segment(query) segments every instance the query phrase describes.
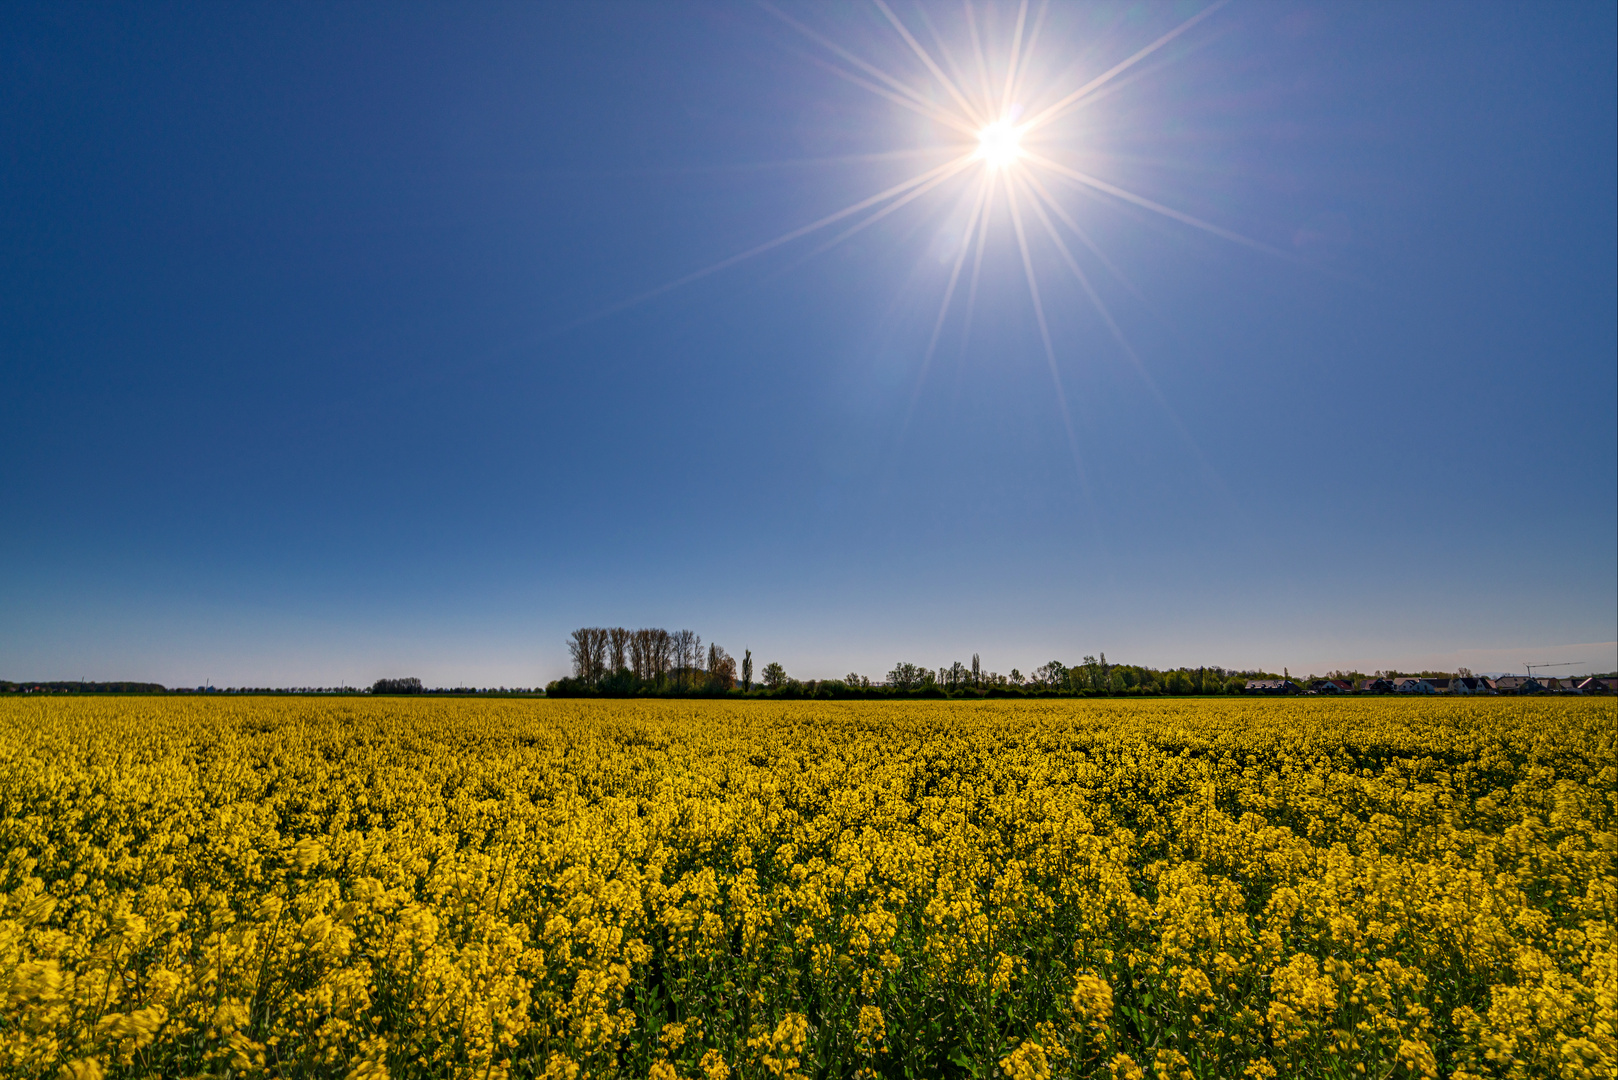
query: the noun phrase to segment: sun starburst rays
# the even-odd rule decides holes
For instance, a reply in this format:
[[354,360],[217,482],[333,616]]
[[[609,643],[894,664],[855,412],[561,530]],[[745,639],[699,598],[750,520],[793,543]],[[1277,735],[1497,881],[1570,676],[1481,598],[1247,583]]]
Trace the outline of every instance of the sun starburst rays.
[[[968,252],[973,258],[962,338],[970,334],[991,218],[1001,196],[1008,212],[1063,427],[1081,483],[1088,487],[1023,214],[1025,201],[1118,347],[1144,376],[1139,357],[1051,218],[1055,216],[1126,290],[1138,297],[1138,291],[1052,194],[1038,174],[1044,172],[1225,239],[1277,254],[1268,246],[1105,181],[1033,149],[1044,131],[1097,98],[1116,79],[1187,32],[1229,2],[1217,0],[1075,89],[1025,109],[1035,48],[1049,12],[1049,0],[1042,1],[1030,22],[1029,0],[1019,2],[1001,77],[992,77],[990,58],[972,1],[964,0],[964,17],[977,77],[974,87],[925,12],[918,7],[916,16],[937,49],[936,58],[885,0],[871,1],[948,100],[940,100],[866,60],[762,0],[765,7],[792,28],[854,68],[852,72],[824,59],[820,63],[848,80],[971,138],[963,155],[892,196],[886,207],[867,203],[868,216],[845,229],[822,247],[828,247],[966,171],[966,164],[981,164],[967,224],[955,254],[923,355],[916,394],[927,377],[958,288]],[[906,415],[914,410],[916,393]]]
[[969,74],[923,9],[914,14],[934,48],[928,49],[887,0],[871,0],[882,20],[919,64],[908,76],[883,68],[776,7],[770,0],[758,0],[761,7],[823,52],[806,57],[842,79],[934,123],[948,134],[935,148],[948,159],[852,204],[597,313],[592,319],[633,306],[818,232],[840,226],[807,254],[822,252],[955,181],[966,180],[967,225],[952,256],[941,302],[924,350],[916,392],[927,377],[958,291],[968,255],[972,260],[961,333],[963,350],[971,331],[992,223],[1002,205],[1010,223],[1058,407],[1081,484],[1088,488],[1025,220],[1024,203],[1118,346],[1144,376],[1140,359],[1057,227],[1059,221],[1126,291],[1139,298],[1139,292],[1060,202],[1041,177],[1042,173],[1102,198],[1119,200],[1212,235],[1285,258],[1274,248],[1129,190],[1062,161],[1059,122],[1111,92],[1127,72],[1178,39],[1230,1],[1217,0],[1073,90],[1033,89],[1036,51],[1051,5],[1045,0],[1031,14],[1029,0],[1021,0],[999,64],[971,0],[963,0]]
[[[990,60],[973,3],[964,0],[964,18],[978,80],[974,87],[947,47],[945,39],[920,7],[916,13],[943,62],[917,38],[887,0],[871,2],[949,101],[943,102],[783,12],[766,0],[760,5],[803,36],[855,70],[819,57],[816,62],[851,82],[968,137],[962,156],[875,196],[702,272],[706,274],[862,210],[870,217],[842,231],[827,247],[897,208],[877,204],[888,199],[906,205],[927,191],[965,171],[962,163],[981,162],[985,173],[978,178],[983,205],[974,215],[977,230],[971,308],[995,190],[1004,195],[1009,209],[1016,198],[1017,184],[994,185],[993,172],[1016,172],[1020,183],[1033,184],[1030,201],[1044,200],[1116,280],[1138,295],[1118,268],[1063,209],[1035,173],[1040,170],[1219,237],[1279,255],[1273,248],[1085,173],[1034,149],[1042,131],[1084,105],[1125,72],[1187,32],[1230,1],[1217,0],[1077,88],[1031,110],[1018,103],[1027,90],[1034,51],[1049,12],[1049,0],[1042,1],[1030,22],[1029,0],[1019,2],[1001,79],[992,77]],[[953,267],[942,308],[947,311],[960,273]],[[1109,329],[1117,333],[1115,320],[1098,308]],[[925,352],[929,358],[937,343],[936,327]],[[1084,290],[1094,304],[1100,302],[1092,287]],[[975,241],[970,232],[963,239],[963,249]],[[1066,251],[1063,261],[1077,265]]]

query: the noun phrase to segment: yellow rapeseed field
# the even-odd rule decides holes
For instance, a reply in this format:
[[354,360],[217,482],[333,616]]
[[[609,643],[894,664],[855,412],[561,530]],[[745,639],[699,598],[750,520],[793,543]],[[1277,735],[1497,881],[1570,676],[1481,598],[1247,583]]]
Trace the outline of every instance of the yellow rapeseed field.
[[7,1077],[652,1077],[656,1078],[871,1077],[1615,1077],[1618,979],[1618,717],[1611,699],[867,702],[186,698],[11,698],[0,703],[0,1073]]

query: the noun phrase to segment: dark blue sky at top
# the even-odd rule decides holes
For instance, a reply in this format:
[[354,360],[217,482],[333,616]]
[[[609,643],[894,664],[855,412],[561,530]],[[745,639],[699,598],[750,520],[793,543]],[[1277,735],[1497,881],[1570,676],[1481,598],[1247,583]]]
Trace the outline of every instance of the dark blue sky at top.
[[[0,17],[0,678],[151,678],[170,683],[325,684],[415,673],[430,682],[528,686],[563,673],[565,633],[579,624],[684,626],[806,678],[982,656],[998,671],[1105,650],[1113,661],[1308,670],[1436,664],[1508,671],[1541,659],[1612,668],[1618,635],[1618,242],[1614,5],[1236,3],[1214,14],[1056,130],[1052,157],[1288,254],[1266,254],[1054,180],[1050,188],[1128,280],[1127,288],[1074,244],[1141,363],[1123,353],[1024,208],[1078,457],[1070,449],[1008,215],[995,211],[968,336],[959,294],[930,364],[923,364],[975,169],[824,252],[820,233],[629,307],[622,302],[823,216],[941,161],[942,129],[825,70],[832,56],[756,5],[5,5]],[[1034,86],[1074,88],[1201,8],[1175,3],[1056,7],[1035,51]],[[919,86],[926,75],[873,8],[852,4],[788,8],[828,37]],[[958,5],[927,9],[945,40],[966,51]],[[1014,7],[986,11],[986,33],[1003,41]]]

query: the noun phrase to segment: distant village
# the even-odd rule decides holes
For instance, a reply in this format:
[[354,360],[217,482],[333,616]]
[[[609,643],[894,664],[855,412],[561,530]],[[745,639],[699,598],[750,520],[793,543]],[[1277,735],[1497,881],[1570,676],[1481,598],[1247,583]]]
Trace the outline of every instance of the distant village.
[[1287,678],[1247,680],[1242,693],[1254,694],[1398,694],[1517,695],[1546,693],[1561,694],[1613,693],[1618,686],[1618,680],[1610,676],[1584,676],[1573,678],[1560,678],[1511,675],[1492,677],[1463,675],[1451,676],[1420,675],[1385,677],[1379,676],[1357,678],[1327,678],[1306,680],[1300,683]]

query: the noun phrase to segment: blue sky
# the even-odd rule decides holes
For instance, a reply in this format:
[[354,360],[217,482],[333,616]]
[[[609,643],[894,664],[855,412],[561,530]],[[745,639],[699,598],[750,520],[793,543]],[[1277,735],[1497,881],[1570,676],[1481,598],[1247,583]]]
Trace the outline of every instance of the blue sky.
[[[1272,668],[1618,666],[1617,32],[1613,5],[1235,3],[1214,12],[1045,131],[1050,158],[1262,245],[1261,251],[1048,176],[1049,190],[1119,273],[1064,234],[1135,358],[1125,353],[1024,204],[1030,259],[1050,328],[1059,400],[1006,203],[992,204],[968,334],[964,282],[925,360],[982,163],[823,252],[827,229],[633,305],[626,302],[894,185],[952,155],[950,130],[827,70],[846,61],[757,5],[5,5],[0,26],[0,677],[322,685],[414,673],[430,683],[531,686],[564,673],[566,632],[578,625],[681,626],[806,679],[970,658],[1000,672],[1104,650],[1116,662]],[[1028,61],[1027,109],[1078,86],[1196,14],[1204,4],[1055,6]],[[949,98],[874,6],[785,6],[782,11],[940,104]],[[980,8],[989,67],[1003,62],[1016,7]],[[925,11],[963,64],[971,43],[957,4]],[[932,48],[914,7],[893,11]]]

